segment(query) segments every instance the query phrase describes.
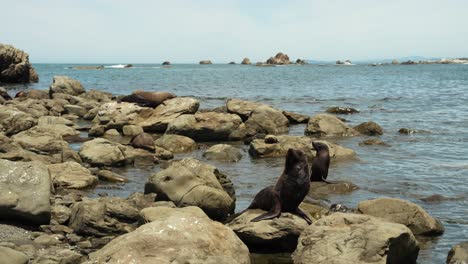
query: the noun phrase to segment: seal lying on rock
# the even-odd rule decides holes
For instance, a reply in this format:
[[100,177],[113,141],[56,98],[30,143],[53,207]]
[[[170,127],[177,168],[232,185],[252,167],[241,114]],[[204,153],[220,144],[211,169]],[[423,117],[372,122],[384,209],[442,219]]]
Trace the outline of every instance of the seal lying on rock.
[[296,214],[305,219],[310,225],[312,222],[309,217],[302,211],[298,207],[309,191],[310,186],[309,181],[309,172],[307,158],[303,151],[294,149],[289,149],[286,156],[285,169],[275,185],[267,187],[260,191],[246,210],[251,209],[261,209],[269,212],[267,212],[251,220],[253,222],[276,218],[280,216],[282,212],[288,212]]
[[317,153],[316,152],[316,157],[313,159],[311,169],[310,181],[315,182],[322,181],[328,183],[335,183],[325,180],[327,179],[330,162],[330,158],[329,149],[327,145],[323,143],[319,142],[312,142],[312,144]]
[[125,96],[119,100],[122,102],[130,102],[138,104],[139,106],[146,107],[150,107],[154,108],[156,107],[166,100],[171,99],[177,97],[173,94],[168,92],[149,92],[140,90],[136,90],[138,91],[135,91],[130,95]]

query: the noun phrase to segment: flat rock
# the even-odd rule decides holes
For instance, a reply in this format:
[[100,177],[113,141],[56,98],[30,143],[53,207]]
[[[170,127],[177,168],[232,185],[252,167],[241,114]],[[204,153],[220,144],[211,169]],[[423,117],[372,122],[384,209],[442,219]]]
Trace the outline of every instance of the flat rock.
[[88,188],[97,184],[98,182],[98,178],[92,174],[89,170],[78,163],[73,161],[63,163],[59,164],[53,164],[48,166],[49,171],[53,182],[55,186],[65,188],[73,189],[77,189]]
[[238,149],[230,145],[226,144],[218,144],[212,146],[203,153],[203,157],[204,157],[209,160],[216,160],[230,162],[238,162],[242,157],[241,151]]
[[194,140],[190,138],[185,136],[177,135],[166,134],[154,141],[154,145],[165,149],[173,153],[184,153],[193,151],[197,149],[197,144]]
[[125,161],[125,156],[123,152],[124,148],[120,144],[114,143],[108,140],[100,138],[99,138],[83,143],[80,149],[79,154],[84,161],[97,166],[104,166],[123,165]]
[[352,128],[347,125],[335,116],[328,114],[317,114],[309,119],[307,126],[305,130],[305,135],[309,136],[320,137],[340,137],[355,136],[359,135],[359,132]]
[[228,113],[236,114],[240,116],[244,122],[245,121],[246,121],[249,117],[253,110],[261,106],[266,106],[266,104],[264,104],[257,102],[244,100],[233,98],[228,100],[226,104],[226,105]]

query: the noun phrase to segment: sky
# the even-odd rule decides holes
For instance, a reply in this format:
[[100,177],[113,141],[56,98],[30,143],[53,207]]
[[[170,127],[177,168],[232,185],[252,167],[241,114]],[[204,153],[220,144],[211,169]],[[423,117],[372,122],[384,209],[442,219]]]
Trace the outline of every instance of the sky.
[[299,58],[330,61],[341,59],[362,60],[389,59],[410,56],[441,57],[468,57],[468,0],[239,0],[196,0],[191,1],[173,0],[13,0],[0,0],[1,13],[0,42],[13,45],[28,52],[33,63],[160,63],[166,60],[176,63],[196,63],[201,60],[209,59],[215,63],[239,62],[246,56],[254,62],[266,60],[280,51],[289,55],[291,59]]

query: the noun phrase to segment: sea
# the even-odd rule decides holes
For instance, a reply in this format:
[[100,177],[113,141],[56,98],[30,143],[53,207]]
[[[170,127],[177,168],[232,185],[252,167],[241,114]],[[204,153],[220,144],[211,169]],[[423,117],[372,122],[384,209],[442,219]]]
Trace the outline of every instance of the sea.
[[[359,146],[360,142],[371,137],[365,136],[333,139],[333,142],[355,150],[358,158],[350,161],[332,162],[328,179],[350,181],[361,187],[356,192],[344,195],[331,195],[326,197],[328,203],[339,203],[355,209],[360,201],[380,197],[397,197],[416,203],[442,222],[446,232],[441,236],[425,239],[421,246],[418,263],[444,263],[450,248],[457,243],[468,241],[468,65],[392,65],[374,66],[359,64],[350,66],[322,65],[296,65],[272,67],[260,67],[244,65],[221,65],[174,64],[169,67],[163,67],[159,64],[134,64],[132,68],[106,67],[101,70],[82,70],[72,69],[79,64],[34,64],[40,78],[39,83],[24,85],[9,86],[11,93],[25,89],[48,89],[54,75],[65,75],[79,80],[87,90],[96,89],[119,95],[130,94],[133,90],[168,91],[180,96],[190,96],[200,100],[202,109],[209,109],[225,105],[227,98],[237,98],[261,102],[283,110],[291,111],[312,116],[334,106],[351,107],[361,111],[357,114],[340,116],[353,126],[366,121],[374,121],[384,128],[384,135],[377,137],[390,146]],[[252,159],[248,153],[248,146],[238,142],[233,142],[243,153],[242,161],[235,163],[225,163],[205,160],[202,155],[203,149],[176,157],[194,157],[215,166],[233,181],[237,194],[236,211],[245,209],[258,191],[267,186],[275,183],[284,168],[284,158]],[[161,169],[158,165],[152,167],[128,167],[115,170],[120,174],[129,178],[130,182],[124,185],[100,184],[89,196],[95,196],[103,191],[113,196],[125,197],[134,192],[143,191],[145,182],[150,175]],[[293,135],[304,135],[305,125],[292,125],[289,133]],[[431,195],[442,195],[447,199],[431,203],[420,200]],[[409,128],[418,132],[408,135],[399,133],[399,128]],[[260,260],[256,263],[268,263]]]

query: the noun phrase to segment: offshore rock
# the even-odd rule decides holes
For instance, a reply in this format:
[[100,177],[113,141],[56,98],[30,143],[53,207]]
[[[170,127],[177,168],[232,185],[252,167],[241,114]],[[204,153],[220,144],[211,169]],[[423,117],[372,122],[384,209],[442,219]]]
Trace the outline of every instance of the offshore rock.
[[29,61],[29,55],[25,52],[14,47],[10,45],[0,44],[0,83],[21,83],[38,82],[38,76],[35,70],[32,66]]

